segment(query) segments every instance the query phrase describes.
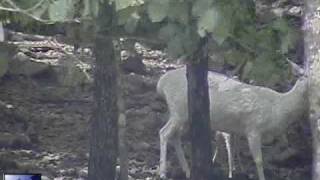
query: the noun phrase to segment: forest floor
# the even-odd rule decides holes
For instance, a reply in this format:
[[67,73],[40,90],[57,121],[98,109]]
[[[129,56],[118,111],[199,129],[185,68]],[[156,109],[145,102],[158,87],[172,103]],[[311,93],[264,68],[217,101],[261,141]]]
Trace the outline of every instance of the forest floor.
[[[0,169],[5,172],[25,172],[42,173],[45,178],[57,180],[70,179],[87,179],[88,154],[89,144],[88,140],[93,103],[92,96],[92,87],[84,90],[78,89],[63,97],[55,95],[55,91],[60,87],[49,86],[45,83],[40,83],[47,80],[43,78],[35,77],[30,78],[15,76],[5,76],[1,82],[0,87],[0,98],[3,103],[7,104],[9,109],[15,109],[14,113],[1,113],[1,126],[0,151]],[[170,69],[178,67],[175,61],[168,60],[162,52],[145,50],[149,56],[144,56],[143,62],[146,66],[147,72],[143,75],[132,73],[123,75],[123,87],[127,93],[125,97],[128,128],[127,132],[129,155],[129,172],[131,179],[157,179],[160,153],[158,132],[165,122],[168,116],[166,112],[166,105],[158,96],[155,91],[156,83],[162,73]],[[292,126],[286,134],[290,143],[285,144],[280,140],[274,140],[263,147],[266,177],[270,180],[278,180],[282,179],[293,180],[310,180],[311,159],[310,135],[303,132],[306,122],[299,122]],[[244,137],[237,137],[232,144],[235,154],[236,168],[233,179],[257,179],[255,166],[250,155],[246,141]],[[227,160],[225,146],[222,140],[218,140],[219,152],[215,167],[222,170],[221,179],[227,179]],[[177,162],[174,151],[169,147],[169,161],[168,174],[171,179],[184,179],[184,176]],[[189,148],[189,141],[185,139],[185,149]],[[284,158],[274,157],[285,153]],[[19,111],[20,116],[13,116]],[[24,133],[29,137],[24,139]],[[11,138],[11,142],[6,141]]]

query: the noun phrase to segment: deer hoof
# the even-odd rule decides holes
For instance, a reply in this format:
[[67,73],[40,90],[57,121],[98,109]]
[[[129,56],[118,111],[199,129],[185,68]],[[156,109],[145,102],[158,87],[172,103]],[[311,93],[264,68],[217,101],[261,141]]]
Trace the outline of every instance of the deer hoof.
[[189,179],[190,179],[190,170],[188,171],[186,171],[186,178]]
[[160,176],[160,180],[166,180],[167,178],[165,174],[163,173],[161,173]]

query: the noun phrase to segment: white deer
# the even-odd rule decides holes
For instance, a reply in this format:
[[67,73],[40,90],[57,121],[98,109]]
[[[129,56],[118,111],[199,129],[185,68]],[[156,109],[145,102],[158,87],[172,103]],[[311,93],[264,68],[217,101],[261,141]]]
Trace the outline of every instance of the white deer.
[[[227,151],[228,165],[228,178],[232,178],[232,171],[236,170],[235,169],[233,157],[231,150],[231,135],[225,132],[217,131],[215,135],[216,142],[220,137],[224,139],[225,147]],[[218,147],[216,147],[213,157],[212,162],[214,163],[218,153]]]
[[[304,114],[307,110],[307,80],[304,76],[298,79],[295,85],[289,92],[283,93],[279,93],[268,88],[246,84],[217,73],[212,72],[208,72],[208,81],[210,105],[211,128],[214,130],[238,134],[246,136],[248,141],[250,150],[257,168],[259,180],[265,180],[262,157],[261,144],[261,136],[265,133],[269,133],[274,134],[283,132],[291,122],[301,119]],[[179,162],[188,179],[190,176],[190,171],[181,143],[181,135],[187,130],[190,123],[188,123],[187,90],[186,67],[166,72],[159,80],[157,86],[157,91],[166,101],[170,115],[168,122],[162,127],[159,133],[160,137],[160,178],[166,178],[166,169],[167,147],[168,141],[171,140],[177,154]]]

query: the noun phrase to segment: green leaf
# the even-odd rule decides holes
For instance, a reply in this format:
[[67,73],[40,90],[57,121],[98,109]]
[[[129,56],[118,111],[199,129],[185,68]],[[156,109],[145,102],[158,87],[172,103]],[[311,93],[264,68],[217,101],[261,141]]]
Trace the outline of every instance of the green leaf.
[[281,52],[284,54],[288,53],[289,51],[290,50],[295,48],[299,38],[299,36],[298,32],[293,29],[289,29],[288,33],[286,35],[282,36],[281,37]]
[[218,20],[218,25],[216,26],[215,27],[213,32],[212,33],[214,39],[220,44],[222,44],[225,40],[226,39],[233,34],[234,27],[234,23],[236,23],[232,20],[234,19],[232,11],[228,11],[228,8],[226,7],[222,8],[217,12],[219,13]]
[[133,13],[127,21],[125,25],[125,30],[130,33],[136,32],[135,31],[137,27],[137,25],[139,21],[140,17],[137,13]]
[[130,7],[139,6],[144,4],[144,1],[142,0],[114,0],[115,2],[116,7],[116,11],[117,11]]
[[238,22],[244,26],[247,24],[255,23],[255,13],[256,15],[255,9],[255,5],[254,1],[250,0],[239,0],[235,1],[232,1],[232,10],[229,11],[233,11],[235,16],[234,17],[236,20]]
[[292,27],[290,25],[287,20],[286,20],[282,18],[276,20],[271,24],[272,28],[278,32],[281,42],[280,51],[284,54],[288,53],[289,50],[294,48],[296,45],[299,36],[297,31]]
[[149,2],[147,8],[147,12],[152,22],[160,22],[166,18],[168,13],[169,7],[169,0],[153,0]]
[[99,4],[99,0],[85,0],[84,3],[84,11],[82,17],[89,17],[91,16],[96,17],[98,16]]
[[274,86],[276,84],[280,82],[284,74],[284,70],[282,66],[277,61],[278,58],[279,60],[279,55],[278,57],[273,54],[265,53],[261,53],[253,63],[253,66],[250,73],[249,74],[250,78],[253,79],[260,85]]
[[128,7],[128,8],[120,10],[117,14],[118,14],[118,25],[125,25],[130,17],[132,16],[132,14],[136,13],[137,10],[136,7]]
[[186,2],[172,1],[171,1],[168,13],[168,18],[173,21],[176,21],[182,24],[187,25],[188,23],[189,18],[188,9],[188,4]]
[[263,52],[266,51],[271,52],[275,52],[278,50],[279,42],[276,37],[275,34],[275,33],[272,29],[267,27],[261,30],[257,33],[257,42],[256,46],[257,46],[259,52]]
[[66,20],[66,19],[70,19],[73,18],[74,7],[73,6],[73,1],[71,0],[57,0],[50,4],[49,9],[49,15],[50,19],[54,21],[58,21],[62,22]]
[[227,64],[228,63],[229,65],[236,66],[239,64],[241,64],[245,61],[249,59],[248,54],[247,54],[244,52],[243,52],[236,50],[231,50],[227,51],[224,55],[224,58]]
[[14,0],[13,2],[19,7],[23,9],[28,9],[33,7],[40,1],[38,0]]
[[168,54],[172,56],[174,58],[176,58],[184,54],[183,41],[183,36],[178,34],[179,35],[177,35],[172,39],[168,42],[167,48]]
[[162,27],[159,31],[158,37],[160,38],[158,39],[161,39],[165,41],[169,41],[171,39],[177,34],[180,32],[182,32],[181,28],[177,25],[173,23],[168,23],[167,25]]
[[200,36],[200,37],[204,37],[207,33],[212,33],[212,36],[214,40],[220,44],[222,44],[225,40],[227,38],[231,35],[234,27],[233,26],[233,20],[232,13],[227,11],[224,11],[222,7],[216,8],[217,7],[212,7],[201,16],[198,22],[198,32]]
[[212,33],[211,36],[215,41],[215,43],[216,41],[218,45],[222,45],[225,41],[227,36],[223,36],[225,35],[221,36],[217,35]]
[[198,35],[199,33],[200,37],[203,37],[207,35],[207,33],[209,33],[213,32],[215,27],[218,26],[219,20],[220,18],[216,8],[213,7],[203,13],[200,18],[198,22]]
[[35,9],[31,12],[30,13],[35,16],[41,18],[44,14],[45,13],[47,12],[49,3],[48,1],[44,1],[42,4],[42,5]]
[[124,9],[130,6],[131,5],[131,1],[133,0],[115,0],[116,10],[117,11]]
[[[200,39],[197,33],[197,32],[190,30],[192,29],[187,28],[182,30],[181,27],[177,26],[178,27],[174,29],[174,36],[170,36],[170,38],[167,42],[167,51],[169,55],[175,58],[179,57],[183,55],[189,56],[192,55],[197,48],[198,47],[198,43]],[[172,27],[175,27],[175,25],[172,25]]]
[[243,71],[241,75],[242,77],[242,79],[250,79],[250,72],[251,72],[253,67],[253,63],[250,61],[248,61],[245,65]]
[[195,1],[192,7],[192,15],[195,17],[199,17],[203,15],[203,11],[204,12],[208,11],[211,7],[213,3],[213,1],[207,0],[199,0]]
[[192,55],[198,47],[198,43],[200,39],[199,35],[197,34],[198,33],[193,31],[189,28],[185,30],[185,32],[182,37],[183,48],[184,50],[184,54],[188,56]]
[[288,22],[284,19],[282,18],[278,18],[280,19],[276,19],[271,25],[272,28],[282,33],[287,33],[290,28]]
[[235,30],[235,32],[233,38],[240,46],[248,51],[255,51],[257,42],[257,32],[254,26],[247,26],[237,30],[239,29]]

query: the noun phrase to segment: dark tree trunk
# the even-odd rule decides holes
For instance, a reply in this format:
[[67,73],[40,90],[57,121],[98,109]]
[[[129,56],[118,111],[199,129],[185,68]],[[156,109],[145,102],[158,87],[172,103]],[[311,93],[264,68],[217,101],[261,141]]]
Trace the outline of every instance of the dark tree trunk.
[[89,169],[89,180],[103,180],[108,179],[113,180],[115,176],[115,168],[118,151],[118,120],[117,91],[118,93],[117,70],[114,56],[113,45],[111,39],[106,38],[96,39],[96,52],[95,50],[96,60],[94,78],[95,78],[94,89],[94,99],[95,105],[91,122],[90,150]]
[[119,153],[120,169],[119,180],[128,180],[128,168],[129,164],[128,163],[128,159],[127,138],[127,134],[126,127],[127,129],[126,120],[126,115],[125,113],[126,109],[126,105],[124,99],[125,94],[127,94],[124,87],[123,88],[123,83],[124,83],[122,74],[120,74],[120,65],[121,59],[120,55],[121,53],[121,49],[122,49],[120,44],[118,40],[118,43],[117,48],[115,48],[117,62],[117,66],[119,74],[118,81],[118,89],[119,87],[118,96],[118,102],[119,118],[118,122],[119,128]]
[[126,132],[126,123],[125,108],[124,101],[122,95],[119,95],[119,101],[118,99],[119,107],[118,105],[119,109],[119,153],[120,167],[120,171],[119,180],[128,180],[128,158],[127,141],[126,137],[127,133]]
[[320,102],[320,96],[319,92],[320,86],[320,51],[319,53],[320,45],[320,38],[319,34],[320,30],[319,23],[320,25],[319,11],[320,1],[314,0],[306,0],[305,3],[306,7],[305,8],[304,23],[303,27],[305,35],[304,38],[306,65],[309,81],[309,94],[310,110],[309,114],[310,124],[312,129],[313,139],[313,176],[313,180],[320,180]]
[[207,81],[208,61],[208,56],[207,39],[203,38],[200,42],[198,49],[194,54],[191,62],[187,64],[188,97],[188,102],[189,122],[191,122],[191,136],[192,152],[191,179],[194,180],[207,180],[211,179],[212,175],[212,156],[211,135],[209,105],[208,80]]
[[118,71],[115,53],[111,36],[107,36],[111,33],[104,30],[110,30],[112,26],[113,7],[107,3],[101,4],[98,19],[98,31],[96,35],[95,45],[95,49],[94,49],[96,60],[94,72],[94,100],[95,104],[93,114],[91,121],[90,148],[89,169],[88,180],[114,180],[116,169],[116,162],[118,154],[118,108],[117,104],[118,90]]

